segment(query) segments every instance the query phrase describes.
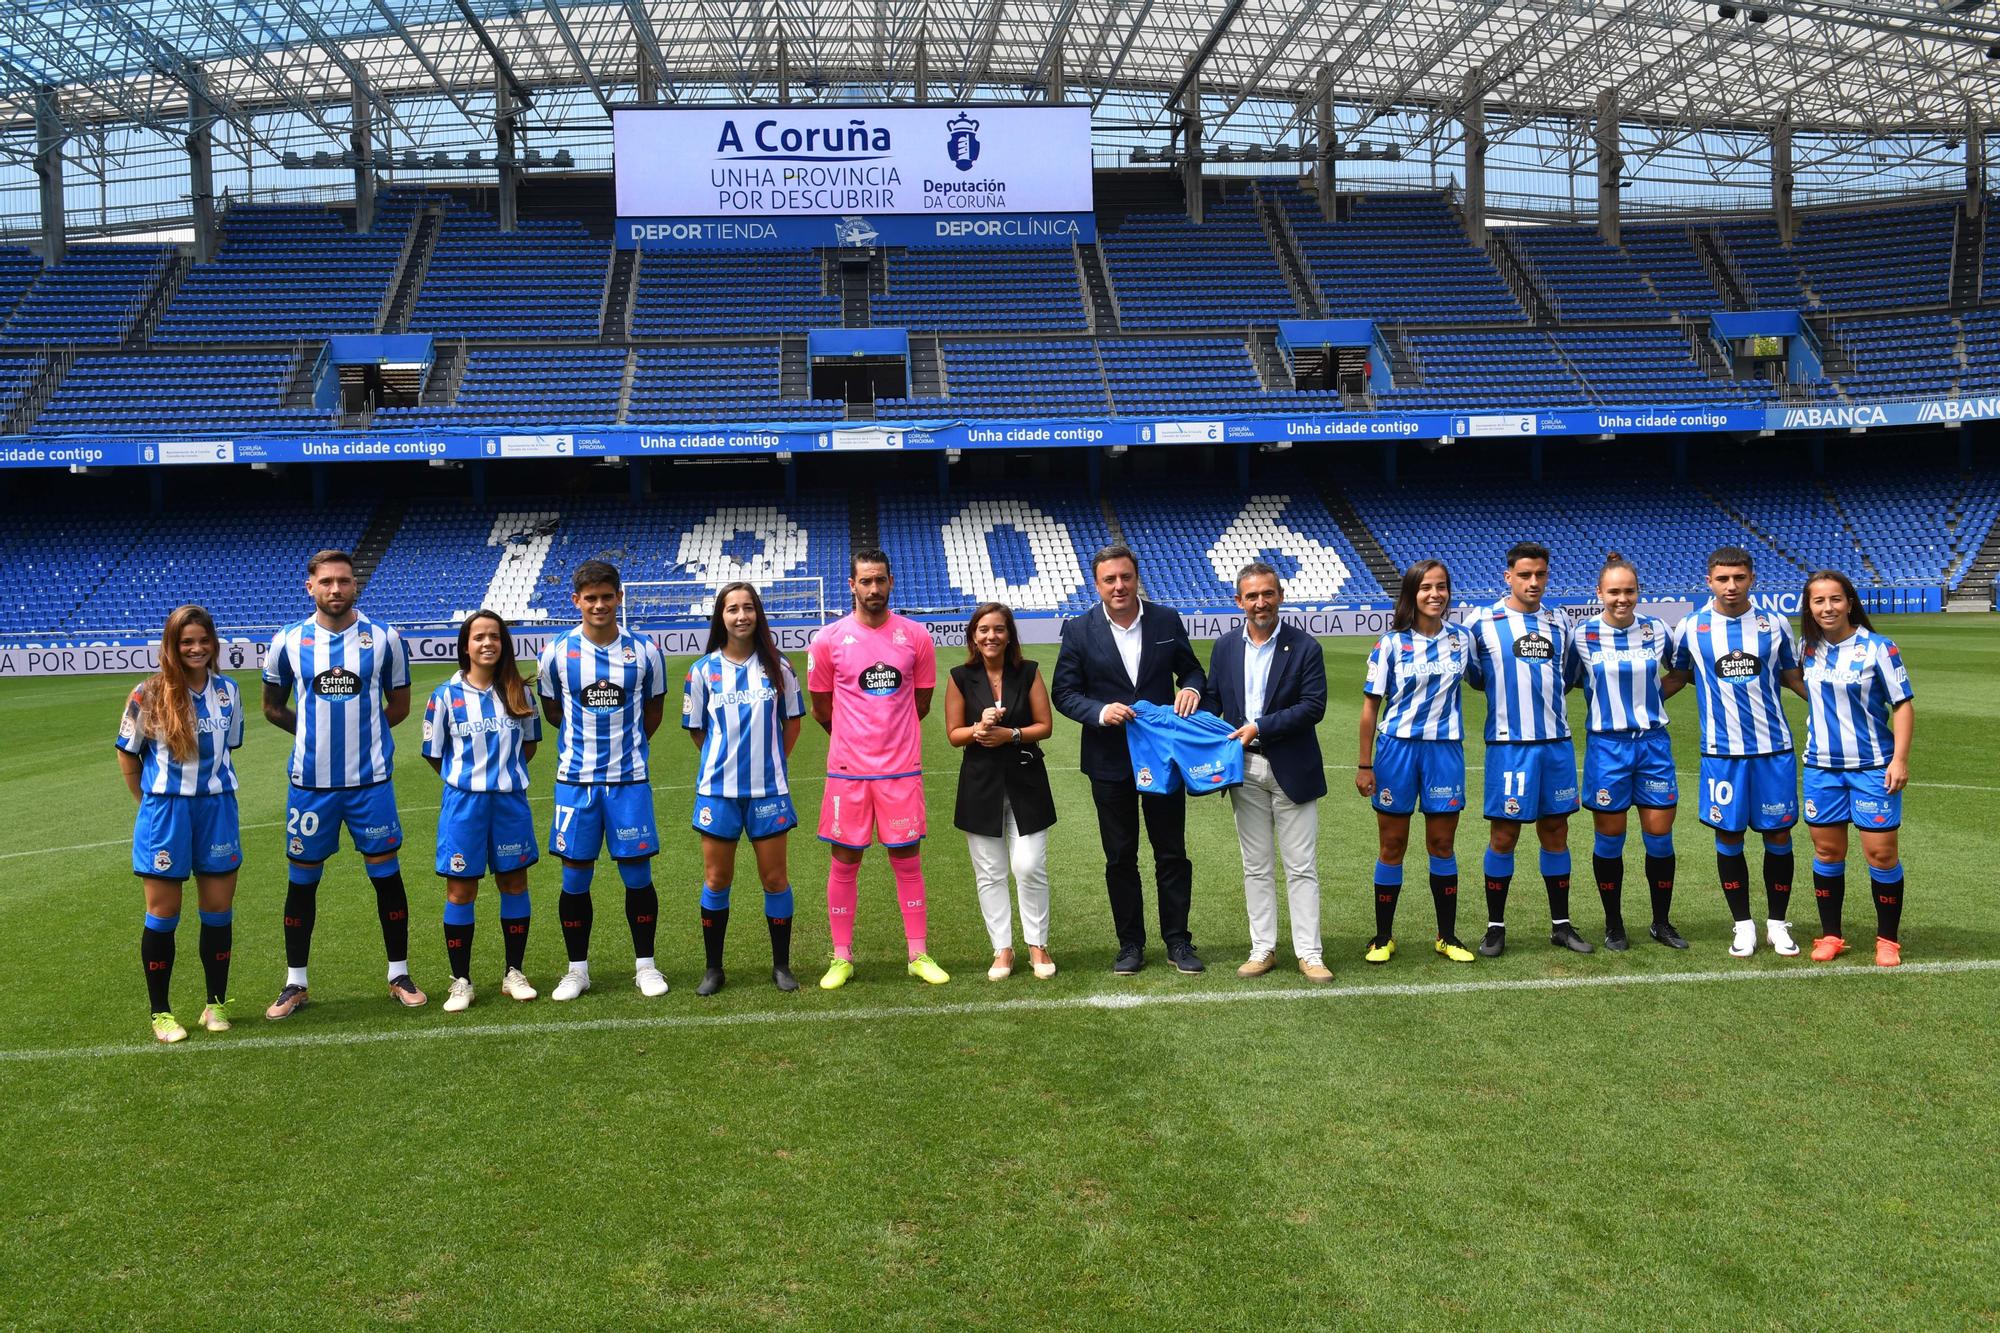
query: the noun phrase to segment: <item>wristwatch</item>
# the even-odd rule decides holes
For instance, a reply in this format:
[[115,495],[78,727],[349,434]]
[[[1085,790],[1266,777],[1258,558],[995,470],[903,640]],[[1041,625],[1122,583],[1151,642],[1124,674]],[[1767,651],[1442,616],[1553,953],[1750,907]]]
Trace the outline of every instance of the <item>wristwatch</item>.
[[1017,726],[1012,729],[1012,739],[1014,743],[1019,744],[1022,740],[1022,729]]

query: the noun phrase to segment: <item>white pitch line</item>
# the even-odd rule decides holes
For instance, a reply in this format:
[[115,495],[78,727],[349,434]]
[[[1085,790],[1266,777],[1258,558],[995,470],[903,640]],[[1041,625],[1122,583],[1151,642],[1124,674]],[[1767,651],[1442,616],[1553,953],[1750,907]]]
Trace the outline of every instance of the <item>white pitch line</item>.
[[[1164,1006],[1389,998],[1422,998],[1473,994],[1839,978],[1955,974],[2000,970],[2000,958],[1913,963],[1895,970],[1859,965],[1745,971],[1677,972],[1646,975],[1524,979],[1425,984],[1417,983],[1197,991],[1158,994],[1106,992],[1071,997],[949,1003],[863,1006],[849,1009],[763,1010],[738,1013],[670,1015],[456,1026],[450,1024],[363,1032],[309,1033],[215,1041],[201,1038],[179,1047],[185,1053],[245,1052],[574,1033],[677,1030],[799,1023],[871,1021],[1098,1009],[1112,1011]],[[39,1063],[149,1055],[164,1051],[158,1042],[80,1047],[0,1050],[0,1063]]]

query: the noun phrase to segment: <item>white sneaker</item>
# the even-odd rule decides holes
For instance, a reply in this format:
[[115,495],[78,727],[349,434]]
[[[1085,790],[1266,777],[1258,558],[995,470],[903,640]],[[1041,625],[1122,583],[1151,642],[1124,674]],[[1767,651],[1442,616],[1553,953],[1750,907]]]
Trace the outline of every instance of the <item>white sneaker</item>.
[[1733,939],[1728,951],[1731,957],[1746,958],[1753,955],[1756,943],[1756,929],[1754,921],[1739,921],[1734,924]]
[[1780,956],[1789,957],[1797,956],[1801,951],[1793,939],[1788,921],[1780,920],[1768,920],[1766,937],[1774,951]]
[[559,981],[551,993],[551,999],[559,1002],[573,1000],[589,990],[592,985],[587,975],[574,971],[567,971]]
[[471,1006],[475,997],[474,987],[468,978],[456,977],[451,980],[447,997],[442,1006],[444,1012],[451,1013],[462,1012]]
[[642,995],[649,998],[654,998],[667,994],[669,990],[669,984],[657,967],[647,967],[637,971],[635,975],[635,985]]
[[538,992],[528,980],[520,969],[507,969],[501,984],[503,994],[517,1001],[531,1001],[537,998]]

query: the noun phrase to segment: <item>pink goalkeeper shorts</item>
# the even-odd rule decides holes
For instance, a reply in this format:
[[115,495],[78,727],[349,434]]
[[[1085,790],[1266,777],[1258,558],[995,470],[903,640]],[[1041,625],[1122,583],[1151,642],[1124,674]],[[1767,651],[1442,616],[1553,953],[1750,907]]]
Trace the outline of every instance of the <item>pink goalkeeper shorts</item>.
[[865,848],[877,841],[890,848],[916,845],[926,834],[926,807],[921,775],[876,779],[862,779],[828,775],[821,806],[818,836],[824,841],[852,848]]

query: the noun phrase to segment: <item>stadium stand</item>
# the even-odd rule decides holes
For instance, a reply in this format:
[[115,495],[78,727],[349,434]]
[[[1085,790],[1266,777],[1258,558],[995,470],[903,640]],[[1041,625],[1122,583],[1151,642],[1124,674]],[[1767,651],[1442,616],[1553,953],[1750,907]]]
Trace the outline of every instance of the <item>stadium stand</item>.
[[1297,411],[1328,413],[1341,411],[1341,397],[1335,392],[1265,391],[1243,340],[1222,338],[1155,339],[1100,339],[1098,346],[1115,412],[1124,415],[1170,415],[1194,412],[1228,412],[1243,413]]
[[1628,254],[1606,244],[1594,228],[1586,226],[1520,226],[1509,231],[1511,237],[1549,285],[1562,319],[1575,321],[1657,318],[1665,312],[1660,300],[1645,284],[1640,270]]
[[53,434],[84,432],[133,433],[164,429],[323,428],[328,415],[311,407],[285,407],[282,402],[297,363],[291,354],[275,351],[268,353],[89,354],[79,357],[37,419],[38,429]]
[[1131,213],[1100,232],[1100,246],[1119,301],[1122,328],[1203,328],[1296,318],[1300,315],[1249,193],[1231,194],[1207,209],[1203,223],[1193,224],[1184,213]]
[[318,206],[236,204],[224,215],[224,241],[213,262],[193,265],[152,335],[155,343],[223,342],[291,342],[339,334],[374,332],[407,235],[407,214],[386,208],[373,232],[356,235],[341,214]]
[[616,419],[627,353],[622,349],[536,348],[532,349],[476,349],[470,352],[454,404],[433,406],[387,407],[377,409],[374,420],[382,425],[608,424]]
[[610,241],[589,236],[581,223],[550,220],[523,220],[518,232],[502,235],[490,215],[468,210],[445,217],[408,326],[410,331],[465,338],[516,336],[529,329],[537,339],[597,339],[611,254]]
[[1949,297],[1955,206],[1950,204],[1844,213],[1814,213],[1801,220],[1791,253],[1823,306],[1833,309],[1861,309],[1944,304]]
[[1727,307],[1691,243],[1687,224],[1637,224],[1621,227],[1621,245],[1668,310],[1686,316],[1702,315]]
[[1755,403],[1769,396],[1762,385],[1709,377],[1695,360],[1686,337],[1675,329],[1628,329],[1615,331],[1566,331],[1550,333],[1550,340],[1604,403],[1637,405],[1675,403],[1720,404]]
[[1961,391],[1970,394],[1989,393],[2000,388],[2000,311],[1981,310],[1966,312],[1961,320],[1965,352],[1965,363],[1961,380]]
[[887,263],[887,291],[870,299],[871,324],[931,331],[1081,331],[1087,328],[1074,260],[1067,249],[1025,249],[913,250],[890,252]]
[[630,423],[839,420],[845,416],[845,404],[837,400],[793,399],[782,397],[780,349],[774,344],[722,346],[706,345],[669,348],[642,348],[637,350],[627,418]]
[[1401,387],[1377,396],[1383,407],[1414,409],[1443,409],[1497,407],[1572,407],[1586,405],[1590,397],[1569,368],[1559,358],[1547,335],[1539,333],[1442,332],[1411,334],[1409,341],[1423,368],[1424,383],[1418,387]]
[[96,346],[117,346],[133,328],[145,297],[171,261],[172,250],[167,246],[117,243],[96,243],[72,246],[57,265],[41,269],[0,330],[0,344],[72,344]]
[[946,397],[877,400],[878,412],[885,415],[940,416],[986,419],[1020,416],[1102,416],[1110,409],[1104,378],[1094,343],[1084,340],[946,342],[942,343]]
[[507,589],[520,598],[519,603],[494,607],[515,618],[533,620],[538,610],[555,620],[573,620],[569,574],[586,559],[606,559],[618,566],[626,583],[701,578],[712,588],[737,578],[818,577],[835,607],[844,603],[848,544],[848,501],[843,492],[821,492],[789,501],[766,494],[695,494],[638,501],[591,496],[480,506],[461,501],[422,501],[410,507],[365,591],[364,605],[376,617],[415,623],[441,623],[486,603],[510,537],[525,547],[541,527],[543,542],[526,556],[532,571],[511,570]]
[[840,296],[824,291],[823,263],[817,252],[774,252],[751,255],[647,253],[640,256],[633,295],[631,333],[644,337],[686,337],[753,334],[768,335],[842,326]]
[[0,327],[4,327],[4,323],[41,274],[43,267],[39,256],[24,247],[0,246]]
[[1958,321],[1944,315],[1910,315],[1879,318],[1843,320],[1835,326],[1837,339],[1853,366],[1842,378],[1842,386],[1854,397],[1879,398],[1949,394],[1960,378]]
[[1298,607],[1380,599],[1384,593],[1308,481],[1280,472],[1261,477],[1251,495],[1218,493],[1216,488],[1156,487],[1122,489],[1113,504],[1128,542],[1145,555],[1142,582],[1148,595],[1184,610],[1234,610],[1235,575],[1246,563],[1261,559],[1278,571],[1288,604]]
[[1791,252],[1781,242],[1775,223],[1769,218],[1726,220],[1715,229],[1750,286],[1754,307],[1761,309],[1806,309],[1813,305],[1806,295],[1803,277]]
[[981,600],[1002,600],[1022,612],[1075,614],[1097,602],[1087,563],[1090,554],[1113,540],[1102,509],[1078,488],[1042,487],[1027,493],[989,490],[946,497],[909,491],[886,492],[877,499],[882,546],[895,560],[897,603],[905,607],[964,609]]
[[1282,207],[1310,265],[1330,317],[1362,317],[1397,323],[1520,322],[1526,317],[1484,252],[1472,245],[1447,199],[1440,193],[1362,195],[1354,199],[1348,220],[1333,223],[1322,217],[1317,202],[1292,182],[1264,186]]

